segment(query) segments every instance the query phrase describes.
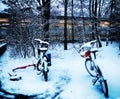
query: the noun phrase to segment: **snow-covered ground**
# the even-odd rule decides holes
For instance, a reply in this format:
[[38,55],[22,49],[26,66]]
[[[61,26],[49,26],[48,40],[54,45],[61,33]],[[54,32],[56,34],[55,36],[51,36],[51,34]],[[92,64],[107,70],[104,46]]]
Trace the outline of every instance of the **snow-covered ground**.
[[[15,72],[16,74],[21,76],[22,78],[21,80],[17,81],[10,81],[9,79],[10,77],[8,73],[11,73],[13,68],[30,64],[36,63],[38,61],[34,58],[26,59],[15,58],[17,59],[11,58],[9,56],[9,51],[5,51],[7,52],[0,58],[0,79],[2,83],[2,89],[4,89],[9,92],[18,94],[31,95],[38,95],[33,99],[105,99],[104,95],[101,91],[98,84],[97,84],[93,86],[92,83],[92,77],[90,77],[86,70],[84,65],[84,61],[85,61],[80,55],[74,48],[72,44],[68,44],[68,50],[63,50],[63,46],[55,46],[54,49],[50,48],[50,49],[52,56],[52,66],[49,67],[50,71],[49,72],[49,81],[45,82],[41,75],[37,75],[38,72],[33,67],[29,67],[25,69],[16,70]],[[100,52],[98,53],[97,57],[97,61],[100,66],[105,78],[107,79],[108,86],[109,90],[109,99],[120,99],[120,52],[118,48],[117,43],[110,44],[109,46],[105,46],[105,42],[102,42],[103,46]],[[1,91],[0,94],[4,94]]]

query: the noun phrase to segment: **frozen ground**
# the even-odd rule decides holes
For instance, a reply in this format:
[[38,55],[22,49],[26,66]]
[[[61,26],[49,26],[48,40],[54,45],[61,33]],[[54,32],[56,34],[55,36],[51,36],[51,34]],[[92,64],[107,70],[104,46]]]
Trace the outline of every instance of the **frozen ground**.
[[[10,82],[8,73],[11,73],[12,69],[16,67],[30,64],[35,63],[38,61],[34,58],[28,59],[22,59],[18,58],[14,59],[9,57],[9,51],[6,52],[0,59],[0,79],[2,84],[1,88],[11,93],[29,95],[35,95],[34,99],[105,99],[104,95],[102,94],[100,89],[98,85],[97,84],[93,86],[92,83],[92,77],[90,77],[85,68],[84,64],[84,60],[74,48],[72,44],[69,44],[68,49],[69,50],[64,51],[62,46],[57,46],[53,49],[50,49],[50,50],[52,54],[52,66],[50,67],[49,76],[49,81],[45,82],[41,75],[37,75],[37,71],[33,67],[29,67],[25,69],[15,71],[16,74],[21,76],[22,78],[21,80],[17,81],[11,81]],[[98,53],[97,60],[100,65],[101,68],[105,78],[107,79],[109,90],[109,99],[120,99],[120,71],[120,52],[116,43],[110,44],[109,46],[105,46],[105,42],[102,42],[103,46],[102,50]],[[6,95],[4,96],[14,98],[14,96],[10,95]],[[4,95],[4,93],[0,91],[0,95]]]

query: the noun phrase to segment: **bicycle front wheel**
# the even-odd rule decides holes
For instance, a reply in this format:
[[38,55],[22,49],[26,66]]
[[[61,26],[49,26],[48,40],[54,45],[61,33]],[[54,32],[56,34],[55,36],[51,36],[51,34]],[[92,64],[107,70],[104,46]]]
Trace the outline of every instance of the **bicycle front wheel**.
[[108,98],[108,88],[107,81],[103,79],[101,79],[100,82],[101,89],[104,94],[105,97]]
[[47,62],[44,62],[43,65],[43,74],[45,81],[48,81],[48,71],[49,71],[47,66]]
[[94,61],[93,61],[90,59],[86,59],[85,63],[85,67],[87,71],[92,77],[96,77],[97,75],[95,68],[95,64]]

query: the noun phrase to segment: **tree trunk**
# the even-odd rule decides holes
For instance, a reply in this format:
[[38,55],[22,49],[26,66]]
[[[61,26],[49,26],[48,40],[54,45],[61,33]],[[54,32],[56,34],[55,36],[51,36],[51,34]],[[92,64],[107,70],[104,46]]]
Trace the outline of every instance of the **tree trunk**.
[[85,43],[86,41],[86,30],[85,23],[84,19],[85,21],[84,17],[83,4],[83,0],[80,0],[82,13],[82,18],[83,28],[82,26],[83,32],[83,38],[82,38]]
[[72,17],[72,41],[74,44],[74,20],[73,9],[74,3],[73,5],[73,0],[72,1],[72,13],[71,11]]
[[49,35],[49,26],[50,12],[50,1],[52,0],[42,0],[43,6],[43,22],[44,26],[43,27],[44,33],[44,37],[46,41],[48,41]]
[[67,50],[67,5],[68,1],[66,0],[65,1],[65,6],[64,17],[65,15],[64,20],[64,50]]

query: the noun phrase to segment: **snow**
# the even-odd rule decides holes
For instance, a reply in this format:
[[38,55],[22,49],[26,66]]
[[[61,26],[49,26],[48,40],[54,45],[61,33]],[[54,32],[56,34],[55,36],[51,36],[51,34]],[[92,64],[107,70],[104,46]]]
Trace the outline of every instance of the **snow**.
[[37,41],[41,43],[42,44],[43,43],[49,45],[49,43],[45,41],[43,41],[40,39],[34,39]]
[[[92,85],[92,79],[93,79],[87,72],[85,68],[84,63],[85,59],[81,57],[79,53],[77,52],[73,46],[73,44],[68,44],[68,50],[63,50],[63,45],[61,46],[57,45],[55,46],[51,46],[49,49],[51,53],[52,57],[52,66],[49,67],[49,78],[48,82],[45,82],[42,75],[38,75],[38,71],[33,67],[29,67],[25,69],[20,69],[15,71],[15,74],[22,77],[22,79],[18,81],[11,81],[8,73],[14,74],[12,71],[13,68],[30,64],[35,64],[37,61],[37,59],[33,57],[31,58],[26,59],[18,58],[11,58],[9,55],[9,51],[6,51],[0,59],[0,77],[2,84],[2,89],[4,89],[8,91],[8,92],[27,95],[37,95],[35,99],[64,99],[105,99],[104,95],[101,91],[98,84],[94,85]],[[119,74],[120,76],[120,51],[119,51],[117,43],[110,44],[109,46],[105,46],[105,42],[102,42],[103,46],[101,51],[97,53],[97,63],[100,64],[100,67],[104,75],[104,76],[107,80],[109,91],[109,99],[120,99],[120,82],[119,84],[120,79]],[[0,94],[2,94],[1,91]]]

